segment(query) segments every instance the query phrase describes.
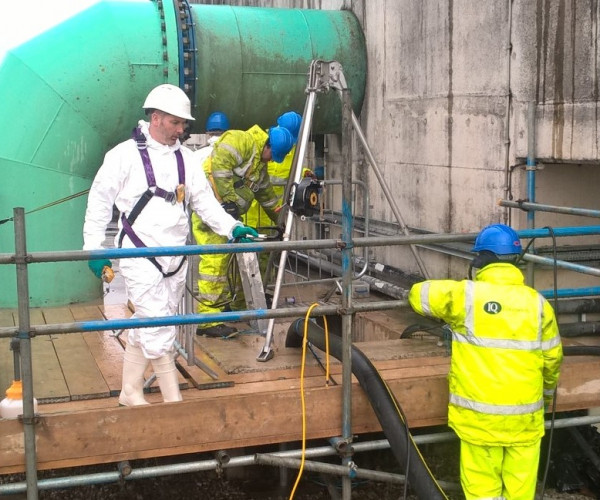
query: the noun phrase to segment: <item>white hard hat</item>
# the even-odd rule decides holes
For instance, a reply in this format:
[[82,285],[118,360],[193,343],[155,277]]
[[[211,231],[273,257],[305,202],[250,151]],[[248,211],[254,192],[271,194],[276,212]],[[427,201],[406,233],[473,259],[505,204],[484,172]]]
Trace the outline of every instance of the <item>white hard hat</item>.
[[188,97],[183,90],[176,86],[169,84],[163,84],[154,88],[147,96],[142,109],[156,109],[187,120],[196,120],[191,114],[191,105]]

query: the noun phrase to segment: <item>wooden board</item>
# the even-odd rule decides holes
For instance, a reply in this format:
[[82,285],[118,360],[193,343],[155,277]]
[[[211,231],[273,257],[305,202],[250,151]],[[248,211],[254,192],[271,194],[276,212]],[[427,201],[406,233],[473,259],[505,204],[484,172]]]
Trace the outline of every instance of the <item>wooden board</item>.
[[[83,333],[83,338],[108,388],[110,396],[115,396],[119,394],[121,387],[121,369],[123,357],[123,348],[112,331],[95,331]],[[102,309],[98,306],[91,307],[83,305],[72,306],[70,308],[74,318],[77,321],[82,321],[103,320],[105,317]]]
[[34,390],[34,395],[40,403],[66,401],[70,400],[70,394],[56,353],[54,347],[51,336],[36,336],[32,341],[33,384]]
[[118,395],[121,389],[122,368],[123,356],[123,349],[111,332],[102,331],[96,332],[87,332],[83,334],[83,338],[86,344],[90,354],[93,358],[108,388],[109,395],[112,396]]
[[[42,414],[40,424],[36,428],[38,451],[38,468],[43,469],[208,451],[299,440],[301,435],[302,417],[298,380],[287,379],[253,384],[241,384],[234,387],[210,391],[190,391],[181,403],[156,404],[131,408],[95,408],[64,413]],[[447,408],[447,359],[437,358],[433,363],[416,365],[415,359],[399,360],[396,370],[379,370],[398,400],[412,428],[445,424]],[[341,435],[342,386],[324,387],[322,380],[313,377],[306,380],[307,439],[316,439]],[[596,381],[600,379],[600,367],[595,359],[588,357],[566,359],[559,390],[558,411],[585,407],[582,403],[600,406],[600,392]],[[22,424],[15,420],[0,420],[0,474],[23,470],[22,441]],[[355,434],[378,432],[380,427],[363,390],[355,382],[352,389],[352,427]]]
[[[243,335],[234,340],[196,338],[197,355],[219,373],[219,379],[235,384],[210,390],[183,390],[184,402],[163,404],[160,393],[148,394],[147,399],[152,405],[132,408],[119,408],[117,398],[111,397],[39,405],[40,423],[35,427],[39,469],[55,468],[113,462],[128,459],[157,457],[300,440],[302,419],[300,399],[300,349],[277,347],[276,358],[266,363],[255,362],[264,338]],[[411,427],[422,427],[445,424],[447,411],[447,374],[449,359],[446,351],[434,340],[396,340],[363,342],[356,344],[374,364],[405,412]],[[305,371],[304,383],[307,407],[307,439],[318,439],[341,435],[342,385],[325,386],[323,370],[309,357]],[[558,412],[600,406],[600,367],[596,358],[582,356],[565,359],[558,394]],[[118,392],[122,362],[122,349],[110,332],[87,332],[80,335],[112,394]],[[22,424],[19,420],[0,420],[0,474],[24,471]],[[84,321],[92,319],[129,317],[132,313],[124,306],[70,306],[68,310],[31,311],[39,324],[47,322]],[[45,390],[49,392],[49,380],[56,369],[62,375],[54,345],[57,337],[71,337],[71,335],[37,336],[32,342],[34,361],[34,392],[40,400],[40,380],[46,383]],[[352,390],[352,429],[355,434],[377,432],[380,428],[364,391],[354,382]],[[331,373],[340,384],[342,367],[337,360],[331,359]],[[0,317],[7,322],[12,321],[5,315]],[[221,368],[220,363],[227,364],[227,370]]]
[[[90,351],[82,333],[68,333],[53,336],[53,343],[70,395],[71,399],[88,399],[100,397],[106,397],[110,396],[110,391]],[[70,323],[76,321],[68,306],[59,308],[43,309],[44,316],[48,324],[63,323]]]

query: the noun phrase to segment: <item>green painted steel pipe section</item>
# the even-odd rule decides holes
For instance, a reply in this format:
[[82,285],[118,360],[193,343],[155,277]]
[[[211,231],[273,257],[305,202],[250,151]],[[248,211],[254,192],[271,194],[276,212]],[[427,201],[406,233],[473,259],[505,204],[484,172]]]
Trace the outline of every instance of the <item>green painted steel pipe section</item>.
[[[366,51],[363,33],[354,15],[348,11],[333,11],[239,7],[192,5],[198,61],[197,68],[197,117],[201,125],[213,110],[220,110],[232,117],[232,127],[245,129],[256,123],[266,126],[273,124],[280,113],[292,109],[302,113],[306,98],[305,90],[310,62],[315,59],[336,60],[342,64],[348,85],[352,91],[353,108],[359,115],[364,94],[366,74]],[[333,92],[319,96],[312,130],[317,133],[339,132],[341,124],[341,107],[339,97]]]
[[[82,228],[87,196],[72,197],[88,188],[106,151],[124,139],[143,115],[141,105],[148,91],[160,83],[180,84],[180,0],[154,2],[102,1],[7,53],[0,65],[0,102],[9,124],[0,135],[0,169],[3,179],[0,195],[0,221],[12,217],[14,206],[26,209],[27,245],[29,251],[75,250],[82,247]],[[242,129],[255,123],[269,127],[280,112],[290,108],[303,111],[308,68],[312,58],[339,60],[343,65],[357,113],[362,105],[366,74],[366,50],[358,22],[350,12],[191,5],[197,51],[196,63],[195,110],[200,126],[210,111],[219,108],[228,113],[234,126]],[[30,305],[38,307],[89,301],[101,297],[102,286],[81,261],[30,265]],[[329,94],[320,99],[315,132],[337,132],[340,104]],[[0,308],[17,306],[15,265],[0,266]],[[0,253],[14,253],[14,226],[11,220],[0,225]]]

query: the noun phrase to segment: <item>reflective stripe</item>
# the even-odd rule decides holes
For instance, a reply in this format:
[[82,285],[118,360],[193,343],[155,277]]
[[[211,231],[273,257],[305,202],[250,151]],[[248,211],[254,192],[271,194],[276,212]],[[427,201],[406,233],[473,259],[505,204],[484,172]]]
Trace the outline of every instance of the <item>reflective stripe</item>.
[[538,296],[538,307],[539,305],[538,314],[538,338],[541,342],[542,338],[543,328],[543,314],[544,298],[541,294],[539,295]]
[[268,177],[264,177],[261,182],[257,182],[259,189],[265,189],[271,185],[273,185],[269,182],[269,178]]
[[542,342],[541,345],[542,350],[548,350],[553,348],[556,347],[561,344],[561,341],[560,336],[555,336],[554,338]]
[[263,207],[270,208],[277,205],[279,200],[278,196],[277,198],[273,198],[261,204]]
[[218,147],[222,147],[234,156],[238,164],[241,164],[243,160],[242,156],[238,150],[232,146],[226,143],[222,142],[220,142]]
[[423,314],[428,315],[432,315],[429,300],[429,293],[430,283],[426,281],[421,287],[420,294],[421,306],[423,310]]
[[477,336],[470,335],[468,336],[453,331],[453,341],[460,343],[464,343],[474,345],[480,347],[487,347],[501,349],[509,349],[529,351],[539,350],[542,348],[542,344],[538,340],[532,341],[517,340],[497,339],[484,338]]
[[286,186],[287,184],[287,178],[284,178],[271,175],[270,178],[271,184],[274,186]]
[[468,399],[451,393],[449,398],[449,402],[454,405],[482,413],[494,415],[522,415],[531,413],[543,409],[544,405],[543,398],[534,403],[519,405],[498,405],[483,403]]
[[252,153],[249,159],[243,164],[243,157],[238,150],[229,144],[224,142],[220,142],[218,147],[222,147],[234,156],[237,164],[232,170],[235,174],[242,178],[246,177],[252,173],[250,169],[254,163],[254,159],[256,155],[256,144],[253,144],[253,148]]
[[474,306],[474,286],[475,286],[473,281],[466,281],[465,298],[465,327],[466,331],[469,336],[474,336],[474,312],[473,314]]
[[227,278],[226,276],[218,275],[211,275],[203,273],[199,273],[199,280],[208,282],[217,283],[225,283],[227,282]]
[[543,395],[546,397],[553,397],[554,395],[554,390],[556,389],[544,389],[543,391]]
[[233,178],[233,172],[229,170],[218,170],[214,171],[213,169],[212,175],[213,177],[218,178]]
[[200,303],[204,305],[205,304],[211,305],[216,302],[221,300],[223,296],[219,293],[215,294],[209,294],[204,291],[202,291],[198,294],[200,295],[199,299]]
[[236,203],[238,206],[242,214],[246,212],[250,205],[252,200],[247,200],[235,193],[236,195]]

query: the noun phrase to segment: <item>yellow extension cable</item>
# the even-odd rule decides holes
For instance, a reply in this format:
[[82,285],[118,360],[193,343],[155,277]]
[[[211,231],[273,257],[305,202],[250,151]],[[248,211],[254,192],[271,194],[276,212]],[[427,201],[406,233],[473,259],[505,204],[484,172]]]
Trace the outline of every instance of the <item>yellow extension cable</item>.
[[[308,331],[308,323],[310,315],[313,309],[319,305],[318,303],[314,303],[309,308],[305,317],[302,346],[302,355],[300,381],[300,389],[302,413],[302,443],[301,462],[297,477],[289,498],[289,500],[292,500],[293,498],[302,475],[305,461],[306,441],[306,408],[304,392],[304,376],[306,356],[306,351]],[[328,326],[326,317],[324,317],[326,352],[326,386],[329,386],[329,343]]]

